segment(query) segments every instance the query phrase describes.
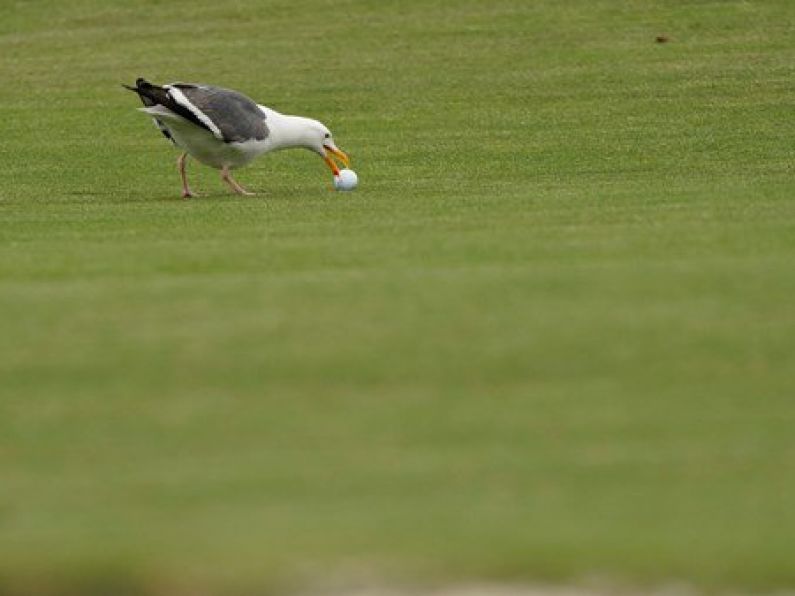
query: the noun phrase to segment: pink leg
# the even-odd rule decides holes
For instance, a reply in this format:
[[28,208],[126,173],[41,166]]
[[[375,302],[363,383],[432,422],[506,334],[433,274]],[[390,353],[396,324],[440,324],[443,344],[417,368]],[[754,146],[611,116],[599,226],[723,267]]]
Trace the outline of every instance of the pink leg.
[[250,192],[245,189],[231,177],[231,175],[228,166],[223,166],[221,173],[221,177],[224,182],[229,185],[232,190],[236,193],[241,195],[252,196],[255,194]]
[[189,187],[186,174],[186,162],[188,154],[183,152],[178,159],[177,162],[182,182],[182,198],[188,198],[198,196],[194,193],[193,193]]

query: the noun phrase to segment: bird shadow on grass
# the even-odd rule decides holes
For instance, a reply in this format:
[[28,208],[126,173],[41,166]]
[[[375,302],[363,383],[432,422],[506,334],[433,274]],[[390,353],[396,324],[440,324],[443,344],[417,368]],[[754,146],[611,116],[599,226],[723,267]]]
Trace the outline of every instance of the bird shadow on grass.
[[339,195],[331,189],[313,192],[304,188],[292,187],[282,187],[277,189],[251,190],[254,194],[250,196],[242,196],[228,192],[222,189],[215,191],[198,191],[193,197],[183,198],[178,191],[156,192],[136,191],[127,189],[114,192],[87,189],[70,191],[62,194],[71,202],[82,203],[98,203],[113,204],[136,203],[182,203],[186,205],[212,202],[225,203],[247,203],[293,201],[300,202],[308,200],[327,199],[337,199]]
[[179,193],[140,193],[126,192],[113,194],[103,191],[73,191],[64,194],[76,202],[84,202],[116,204],[135,202],[164,203],[182,203],[187,204],[210,201],[232,201],[239,202],[254,201],[273,198],[270,193],[258,192],[251,196],[240,196],[222,192],[204,192],[188,198],[181,197]]

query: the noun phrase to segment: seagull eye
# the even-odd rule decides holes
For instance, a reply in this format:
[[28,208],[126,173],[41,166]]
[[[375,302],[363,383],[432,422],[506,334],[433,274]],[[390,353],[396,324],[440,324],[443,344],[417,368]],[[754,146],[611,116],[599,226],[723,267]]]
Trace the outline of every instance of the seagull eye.
[[326,133],[325,136],[326,139],[330,138],[331,134],[330,136],[330,133]]

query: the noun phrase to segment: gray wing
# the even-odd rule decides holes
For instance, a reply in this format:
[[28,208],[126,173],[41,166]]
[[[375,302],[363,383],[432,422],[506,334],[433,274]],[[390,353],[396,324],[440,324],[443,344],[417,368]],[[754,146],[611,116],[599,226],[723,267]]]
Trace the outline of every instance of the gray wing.
[[269,130],[265,122],[266,116],[254,101],[242,94],[235,91],[208,85],[195,85],[176,83],[170,86],[178,88],[189,102],[204,115],[211,120],[221,133],[225,142],[241,142],[254,139],[263,140],[269,136]]

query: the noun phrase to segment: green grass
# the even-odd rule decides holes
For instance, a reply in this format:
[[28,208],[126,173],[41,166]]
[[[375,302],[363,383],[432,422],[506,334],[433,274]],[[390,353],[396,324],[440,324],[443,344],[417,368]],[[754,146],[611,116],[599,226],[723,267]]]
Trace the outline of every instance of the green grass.
[[[790,1],[344,1],[73,1],[65,4],[9,2],[0,24],[3,179],[0,188],[0,594],[250,594],[366,577],[384,582],[521,581],[579,582],[594,576],[637,586],[684,580],[705,589],[765,590],[793,587],[792,545],[795,538],[795,307],[795,211],[793,95],[795,11]],[[188,166],[199,200],[181,201],[173,150],[135,109],[137,99],[118,85],[141,75],[155,81],[198,80],[236,88],[277,109],[323,119],[352,158],[362,184],[354,194],[332,193],[324,163],[306,151],[269,155],[237,175],[258,197],[230,197],[212,169]]]

